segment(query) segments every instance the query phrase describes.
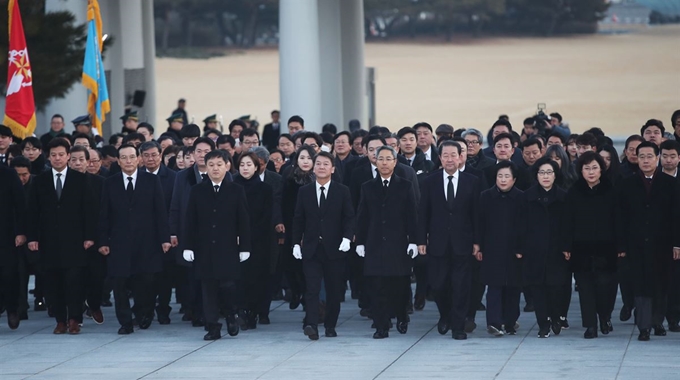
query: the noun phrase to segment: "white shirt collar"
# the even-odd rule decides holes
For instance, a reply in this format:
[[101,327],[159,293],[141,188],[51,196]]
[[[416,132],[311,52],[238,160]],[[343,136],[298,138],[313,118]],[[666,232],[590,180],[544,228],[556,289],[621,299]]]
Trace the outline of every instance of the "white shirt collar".
[[221,183],[217,183],[211,180],[213,187],[214,189],[214,186],[220,186],[221,188]]
[[136,181],[138,174],[138,169],[137,169],[130,175],[125,174],[127,173],[121,172],[123,180],[124,188],[127,188],[128,181],[128,177],[132,177],[133,190],[135,187],[136,189]]
[[[443,174],[443,179],[444,177],[445,184],[448,183],[448,178],[450,174],[449,174],[444,170],[442,170]],[[458,169],[453,175],[453,180],[456,181],[457,181],[459,174],[460,171]]]
[[260,180],[263,182],[264,182],[265,176],[265,171],[263,171],[260,175],[259,173]]
[[149,173],[156,175],[158,175],[158,174],[160,170],[160,165],[156,170],[152,172],[147,169],[146,171]]
[[463,167],[458,169],[458,172],[465,172],[466,166],[467,165],[463,165]]
[[423,153],[426,157],[426,159],[431,161],[431,154],[432,150],[431,146],[429,147],[428,147],[427,151],[423,151]]
[[[324,186],[323,184],[326,194],[328,193],[329,186],[330,188],[331,181],[329,180]],[[322,185],[317,181],[315,181],[316,187],[317,192],[320,192],[320,188]]]
[[377,168],[374,164],[371,164],[372,175],[374,179],[377,175],[376,172]]
[[56,169],[52,168],[53,177],[57,178],[56,177],[57,172],[58,173],[63,174],[61,175],[62,181],[65,178],[67,173],[68,167],[66,167],[60,172],[58,172]]
[[384,181],[386,180],[388,181],[387,185],[389,188],[389,186],[391,182],[391,177],[385,178],[381,176],[380,175],[381,181],[381,182],[384,186]]

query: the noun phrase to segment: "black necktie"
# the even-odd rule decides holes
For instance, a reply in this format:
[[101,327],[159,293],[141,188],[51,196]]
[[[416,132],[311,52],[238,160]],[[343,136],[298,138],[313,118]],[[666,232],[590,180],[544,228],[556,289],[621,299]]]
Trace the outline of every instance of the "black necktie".
[[218,185],[214,185],[215,193],[218,193],[219,191],[220,186]]
[[378,176],[379,174],[377,167],[375,170],[374,168],[375,173],[374,178]]
[[455,196],[453,182],[453,176],[448,176],[447,195],[447,201],[449,208],[453,208],[453,201]]
[[320,187],[321,195],[320,193],[319,208],[322,209],[323,209],[324,206],[326,201],[325,191],[325,187],[323,186]]
[[383,180],[383,195],[386,195],[387,193],[389,182],[388,180]]
[[205,173],[201,174],[202,181],[204,182],[208,180],[209,178],[207,174],[208,173]]
[[56,190],[57,198],[60,199],[62,194],[63,186],[63,184],[61,178],[62,174],[60,173],[56,173],[57,178],[56,183]]
[[128,183],[126,187],[126,193],[127,193],[130,200],[132,200],[133,195],[134,191],[133,182],[132,184],[133,177],[129,176],[126,178],[128,179]]

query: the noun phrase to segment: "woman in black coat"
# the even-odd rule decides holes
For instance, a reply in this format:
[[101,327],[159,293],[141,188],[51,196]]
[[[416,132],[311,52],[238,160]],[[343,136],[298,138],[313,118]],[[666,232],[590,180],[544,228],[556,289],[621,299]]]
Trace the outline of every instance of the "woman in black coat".
[[533,167],[533,172],[537,182],[524,193],[525,199],[525,208],[522,216],[531,226],[522,233],[522,252],[524,286],[530,287],[534,298],[535,312],[539,329],[538,338],[548,338],[551,330],[557,335],[561,332],[560,316],[563,317],[562,302],[565,291],[570,291],[571,279],[571,274],[568,263],[561,251],[561,224],[563,217],[566,192],[555,184],[560,173],[558,164],[547,156],[538,160]]
[[580,156],[576,166],[580,178],[569,191],[567,195],[564,228],[563,253],[570,263],[578,287],[583,326],[586,330],[583,337],[587,339],[597,338],[598,316],[602,333],[607,334],[613,330],[610,319],[615,302],[617,289],[616,277],[617,261],[616,223],[618,222],[615,190],[605,174],[605,163],[601,156],[594,152],[587,152]]
[[243,298],[241,304],[243,311],[240,315],[246,322],[241,328],[248,329],[255,329],[257,325],[257,318],[259,306],[265,301],[269,271],[271,242],[273,230],[272,226],[273,190],[269,185],[261,181],[258,174],[260,169],[260,162],[256,153],[248,152],[240,155],[238,160],[239,176],[234,176],[234,182],[244,187],[247,199],[251,231],[251,254],[249,259],[240,263],[242,276],[241,284],[242,288],[240,293]]
[[519,240],[521,215],[523,208],[523,192],[514,186],[517,178],[517,167],[511,161],[504,161],[496,164],[496,185],[480,194],[480,247],[482,254],[476,257],[481,261],[480,275],[482,283],[488,286],[486,311],[487,327],[488,332],[495,336],[503,336],[502,325],[505,325],[505,333],[512,335],[516,334],[515,325],[520,314],[519,307],[520,294],[522,282]]
[[307,145],[303,145],[298,151],[294,158],[295,162],[289,176],[285,180],[282,195],[282,216],[285,229],[285,239],[284,243],[281,247],[280,261],[287,278],[291,293],[289,308],[293,310],[297,308],[301,302],[301,298],[305,291],[304,284],[304,278],[302,270],[302,262],[294,258],[292,254],[292,243],[291,245],[294,212],[299,188],[314,181],[313,166],[313,158],[316,153],[313,148]]

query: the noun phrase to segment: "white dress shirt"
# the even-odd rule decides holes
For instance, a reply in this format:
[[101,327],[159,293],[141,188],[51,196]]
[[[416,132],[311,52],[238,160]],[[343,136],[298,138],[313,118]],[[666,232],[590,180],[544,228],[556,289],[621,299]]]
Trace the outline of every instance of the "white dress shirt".
[[147,169],[146,171],[149,173],[156,175],[158,175],[160,169],[160,165],[156,170],[152,172]]
[[426,157],[426,159],[431,161],[432,159],[431,154],[432,156],[432,147],[430,146],[427,151],[423,151],[423,152]]
[[384,187],[385,186],[384,181],[386,180],[388,181],[387,186],[388,188],[391,182],[391,177],[385,178],[381,176],[381,183]]
[[375,165],[371,164],[372,175],[374,179],[375,178],[377,177],[377,167]]
[[316,193],[317,199],[317,203],[320,207],[320,200],[321,192],[320,187],[323,186],[324,186],[324,193],[327,200],[328,198],[328,193],[331,182],[330,180],[329,182],[324,185],[322,185],[317,182],[315,182],[316,186]]
[[[449,179],[447,178],[451,175],[444,170],[443,169],[444,190],[445,198],[448,202],[448,185]],[[454,192],[453,196],[454,198],[457,193],[458,182],[459,176],[459,171],[456,171],[453,175],[452,179]]]
[[220,187],[221,189],[221,183],[215,183],[215,182],[211,180],[213,187],[213,191],[215,191],[215,186],[219,186],[218,190]]
[[260,175],[259,173],[260,180],[263,182],[264,182],[265,176],[265,171],[263,171]]
[[65,167],[62,172],[59,172],[52,168],[53,177],[53,181],[55,190],[56,190],[57,184],[57,175],[55,174],[59,173],[61,174],[62,190],[65,183],[65,179],[67,174],[68,168],[69,167]]
[[136,189],[136,181],[138,173],[138,170],[134,170],[136,171],[130,175],[125,174],[127,173],[122,172],[123,179],[124,189],[127,189],[128,181],[128,177],[132,177],[132,181],[133,189]]

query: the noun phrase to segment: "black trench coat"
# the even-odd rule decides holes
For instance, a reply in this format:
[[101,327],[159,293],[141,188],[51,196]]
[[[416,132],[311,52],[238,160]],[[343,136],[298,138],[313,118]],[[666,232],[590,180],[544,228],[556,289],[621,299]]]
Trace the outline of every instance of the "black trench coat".
[[515,187],[505,193],[500,191],[495,186],[482,192],[480,196],[480,247],[483,257],[480,274],[482,283],[493,286],[522,286],[521,260],[516,257],[516,253],[521,253],[519,244],[521,231],[520,224],[526,221],[521,214],[524,202],[523,192]]
[[556,186],[547,192],[538,185],[534,185],[525,192],[525,209],[522,215],[525,227],[522,236],[521,252],[522,256],[524,285],[543,285],[556,286],[568,284],[571,280],[571,273],[568,262],[563,255],[561,241],[563,215],[565,205],[566,191]]

